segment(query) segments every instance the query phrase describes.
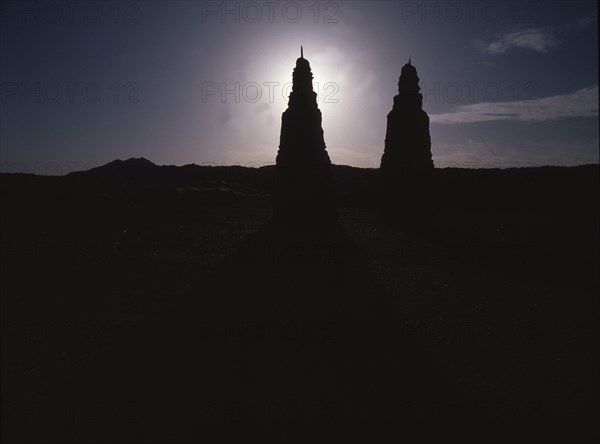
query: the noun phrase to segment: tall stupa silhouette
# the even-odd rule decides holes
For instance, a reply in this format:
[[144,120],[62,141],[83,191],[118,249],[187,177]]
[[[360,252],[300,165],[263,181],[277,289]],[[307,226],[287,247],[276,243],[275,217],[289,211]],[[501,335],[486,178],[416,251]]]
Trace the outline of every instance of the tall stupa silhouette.
[[296,61],[296,66],[293,72],[293,84],[287,108],[282,115],[282,121],[279,150],[276,159],[276,168],[274,181],[273,198],[274,220],[278,222],[324,223],[336,221],[337,213],[332,199],[331,163],[324,140],[322,125],[322,116],[317,104],[317,94],[313,90],[312,81],[313,77],[309,62],[303,56],[303,50],[301,46],[301,56]]
[[383,184],[382,203],[384,214],[388,216],[415,220],[419,219],[428,211],[434,165],[432,158],[428,115],[422,108],[422,99],[417,72],[410,59],[402,68],[398,84],[398,94],[394,98],[393,108],[388,114],[384,153],[382,157],[380,169]]

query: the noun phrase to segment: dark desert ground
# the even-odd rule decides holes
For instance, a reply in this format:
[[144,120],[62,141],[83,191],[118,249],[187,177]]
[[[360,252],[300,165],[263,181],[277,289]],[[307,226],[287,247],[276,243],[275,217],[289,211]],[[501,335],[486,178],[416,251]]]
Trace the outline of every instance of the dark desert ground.
[[139,158],[59,178],[10,173],[1,175],[2,221],[2,442],[240,442],[255,443],[330,442],[592,442],[598,439],[598,166],[525,168],[501,170],[436,169],[431,222],[410,229],[380,224],[377,213],[377,170],[334,166],[334,193],[339,212],[339,226],[326,229],[273,225],[269,198],[273,167],[160,167]]

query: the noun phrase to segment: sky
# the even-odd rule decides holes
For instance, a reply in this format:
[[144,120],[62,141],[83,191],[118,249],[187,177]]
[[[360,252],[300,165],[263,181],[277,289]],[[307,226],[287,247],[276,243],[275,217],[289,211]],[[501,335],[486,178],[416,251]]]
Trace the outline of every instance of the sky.
[[598,97],[598,14],[596,1],[373,1],[301,2],[109,1],[3,1],[0,6],[0,171],[56,175],[98,166],[119,158],[144,157],[158,164],[240,165],[257,167],[274,163],[279,143],[281,116],[287,105],[292,72],[302,44],[312,68],[328,153],[334,164],[378,168],[383,152],[387,113],[391,110],[401,68],[410,57],[419,74],[424,110],[429,114],[433,159],[436,167],[499,168],[550,165],[569,166],[599,162]]

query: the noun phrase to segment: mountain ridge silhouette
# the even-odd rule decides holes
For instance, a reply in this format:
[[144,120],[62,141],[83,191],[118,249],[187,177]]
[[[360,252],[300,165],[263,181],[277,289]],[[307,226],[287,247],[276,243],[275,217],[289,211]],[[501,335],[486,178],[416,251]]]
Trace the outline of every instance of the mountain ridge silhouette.
[[[174,194],[196,196],[212,194],[211,200],[218,202],[224,197],[238,194],[237,199],[246,195],[267,196],[272,190],[276,165],[253,167],[235,165],[223,166],[188,164],[180,166],[170,165],[157,165],[144,158],[117,160],[89,170],[72,172],[63,176],[43,176],[27,173],[1,173],[2,186],[9,191],[15,186],[39,187],[41,195],[49,192],[45,184],[55,183],[69,194],[87,195],[104,194],[112,195],[137,196],[140,192],[150,198],[157,193],[165,196]],[[545,209],[551,211],[561,205],[586,207],[593,211],[593,204],[597,202],[600,164],[587,164],[578,166],[553,166],[501,168],[436,168],[433,172],[437,192],[436,199],[440,210],[482,210],[489,211]],[[381,177],[377,168],[364,168],[332,164],[332,175],[335,201],[337,206],[373,207]],[[200,193],[199,189],[213,193]]]
[[149,168],[156,167],[157,165],[144,157],[137,158],[133,157],[125,160],[116,159],[102,166],[96,168],[115,169],[134,169]]
[[[592,319],[597,307],[598,166],[525,168],[508,170],[437,169],[436,227],[424,236],[379,225],[373,207],[379,171],[341,166],[333,167],[333,184],[342,227],[327,231],[300,231],[270,224],[269,192],[275,167],[152,166],[141,160],[59,177],[0,174],[3,197],[3,341],[4,376],[7,404],[2,437],[27,442],[111,442],[115,436],[131,442],[193,442],[200,431],[209,442],[238,442],[242,436],[266,436],[269,442],[306,442],[322,428],[329,442],[340,440],[338,428],[355,441],[387,442],[370,435],[400,434],[407,443],[437,433],[430,441],[488,442],[485,430],[494,430],[494,442],[545,442],[592,436],[595,384],[597,324]],[[263,194],[238,194],[249,188],[263,190]],[[303,439],[286,440],[299,430]],[[456,412],[456,424],[445,414]]]
[[[257,167],[253,166],[231,165],[201,165],[194,163],[190,163],[182,165],[177,165],[165,164],[159,165],[143,157],[137,158],[133,157],[125,160],[116,159],[100,166],[80,171],[72,171],[64,176],[95,175],[101,175],[102,173],[121,172],[138,172],[142,170],[146,172],[156,172],[160,171],[171,172],[179,172],[195,170],[204,170],[223,171],[227,170],[248,171],[265,171],[274,170],[275,165],[265,165]],[[449,166],[451,167],[436,167],[434,171],[552,171],[550,170],[558,171],[563,170],[600,168],[600,164],[592,163],[571,166],[549,165],[514,167],[483,167],[479,168],[461,167]],[[360,167],[342,164],[332,164],[332,168],[341,171],[364,172],[373,172],[378,170],[378,167]],[[1,173],[4,174],[16,174],[37,175],[32,173]]]

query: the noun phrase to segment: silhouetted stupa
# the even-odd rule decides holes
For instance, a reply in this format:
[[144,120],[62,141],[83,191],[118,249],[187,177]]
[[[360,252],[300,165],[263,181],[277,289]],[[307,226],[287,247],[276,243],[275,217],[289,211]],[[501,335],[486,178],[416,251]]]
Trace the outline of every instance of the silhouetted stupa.
[[276,168],[273,193],[274,219],[279,222],[322,222],[335,221],[337,213],[332,198],[331,173],[331,162],[327,152],[322,129],[322,116],[317,104],[317,94],[313,91],[312,74],[309,62],[303,56],[303,50],[301,47],[301,57],[297,59],[293,75],[293,84],[287,110],[283,112],[279,149],[276,159]]
[[394,98],[393,108],[388,114],[384,153],[382,157],[380,170],[383,184],[382,202],[384,213],[390,216],[418,219],[421,215],[415,213],[426,211],[429,204],[430,190],[434,165],[432,159],[428,115],[422,108],[422,99],[417,72],[410,59],[408,63],[403,66],[398,84],[398,94]]

